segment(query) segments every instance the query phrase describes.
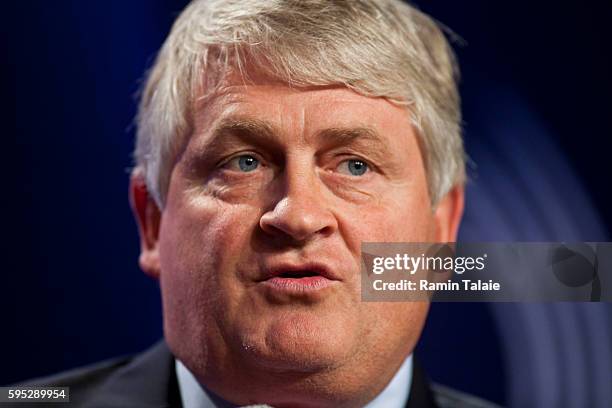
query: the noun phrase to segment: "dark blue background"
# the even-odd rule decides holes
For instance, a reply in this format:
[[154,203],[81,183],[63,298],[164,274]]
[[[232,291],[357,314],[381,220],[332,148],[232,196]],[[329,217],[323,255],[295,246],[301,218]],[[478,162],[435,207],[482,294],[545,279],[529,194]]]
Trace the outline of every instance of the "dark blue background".
[[[4,259],[0,288],[0,302],[3,317],[0,334],[0,385],[143,349],[162,335],[158,286],[137,269],[138,238],[127,200],[128,170],[131,165],[136,92],[144,73],[185,1],[144,0],[66,1],[27,1],[6,7],[3,14],[2,71],[5,135],[11,143],[2,149]],[[419,6],[458,33],[468,44],[456,47],[463,74],[461,90],[464,101],[466,147],[478,166],[478,154],[489,147],[519,168],[528,169],[555,156],[581,185],[547,200],[577,200],[587,219],[582,230],[554,236],[545,229],[525,230],[511,237],[526,240],[606,240],[612,224],[610,177],[611,96],[612,92],[609,25],[612,15],[609,5],[593,1],[471,1],[418,1]],[[504,403],[505,367],[492,317],[482,304],[434,305],[419,353],[433,379]],[[465,239],[504,239],[509,237],[498,223],[477,232],[461,232]],[[537,157],[509,154],[516,143],[527,149],[543,140]],[[478,191],[468,190],[468,213],[476,211]],[[517,125],[521,138],[495,129]],[[471,166],[471,174],[478,187],[478,167]],[[550,221],[563,224],[565,216],[551,215]],[[509,176],[502,171],[493,182]]]

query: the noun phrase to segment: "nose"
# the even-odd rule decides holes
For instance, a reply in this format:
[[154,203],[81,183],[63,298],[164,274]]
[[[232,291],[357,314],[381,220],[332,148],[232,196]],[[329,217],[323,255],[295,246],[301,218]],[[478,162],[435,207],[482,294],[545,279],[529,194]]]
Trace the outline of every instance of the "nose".
[[278,237],[283,236],[295,242],[303,242],[331,235],[338,227],[337,221],[327,202],[321,190],[320,182],[314,174],[307,176],[304,172],[294,173],[293,176],[286,174],[283,181],[284,185],[282,190],[284,192],[271,210],[265,213],[260,219],[260,226],[265,233]]

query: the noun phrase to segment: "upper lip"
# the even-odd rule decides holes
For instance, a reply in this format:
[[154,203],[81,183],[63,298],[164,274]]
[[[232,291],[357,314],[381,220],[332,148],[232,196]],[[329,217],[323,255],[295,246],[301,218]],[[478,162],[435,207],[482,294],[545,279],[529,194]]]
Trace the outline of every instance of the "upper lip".
[[260,281],[268,280],[269,279],[280,276],[287,275],[286,277],[306,275],[311,274],[318,275],[331,280],[340,280],[340,277],[329,267],[323,263],[315,262],[307,262],[305,263],[281,263],[270,265],[264,269]]

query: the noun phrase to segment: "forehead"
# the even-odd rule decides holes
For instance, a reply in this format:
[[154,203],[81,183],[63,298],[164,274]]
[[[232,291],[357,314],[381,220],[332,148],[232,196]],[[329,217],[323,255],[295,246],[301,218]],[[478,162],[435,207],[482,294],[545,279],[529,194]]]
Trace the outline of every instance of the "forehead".
[[215,124],[234,117],[255,119],[269,123],[272,127],[293,132],[297,131],[305,136],[329,128],[344,128],[357,127],[370,128],[383,134],[413,133],[409,111],[406,107],[396,105],[383,98],[368,97],[342,86],[324,86],[292,87],[278,81],[262,80],[247,83],[240,79],[231,79],[225,81],[214,94],[206,98],[202,98],[195,104],[194,115],[196,129],[201,134],[203,130],[214,128]]

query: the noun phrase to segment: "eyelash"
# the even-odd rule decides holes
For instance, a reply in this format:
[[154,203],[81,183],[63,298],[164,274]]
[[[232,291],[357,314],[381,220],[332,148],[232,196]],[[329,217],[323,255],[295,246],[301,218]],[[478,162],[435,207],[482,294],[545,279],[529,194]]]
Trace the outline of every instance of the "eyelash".
[[[361,175],[357,175],[341,174],[348,177],[355,178],[361,178],[370,173],[377,170],[377,167],[369,161],[358,156],[345,154],[335,156],[343,159],[334,163],[337,163],[333,166],[332,166],[335,171],[341,164],[352,161],[356,161],[365,164],[367,170]],[[242,151],[220,161],[217,167],[221,169],[225,168],[233,161],[242,157],[247,156],[252,157],[258,161],[258,167],[268,167],[265,160],[258,154],[251,151]],[[232,170],[241,173],[249,173],[235,170]]]
[[[338,162],[334,169],[336,171],[345,176],[357,178],[361,178],[365,176],[373,170],[369,162],[357,157],[351,157],[341,160],[343,161]],[[363,173],[358,175],[354,174],[348,174],[344,172],[340,172],[338,169],[345,163],[349,173],[351,172],[350,165],[351,162],[358,162],[364,165],[365,169]]]
[[342,163],[352,160],[362,162],[367,166],[367,170],[366,174],[372,172],[380,172],[379,167],[369,160],[362,157],[362,156],[349,152],[341,153],[334,156],[335,159],[340,161],[335,161],[336,164],[335,167],[336,168]]
[[251,151],[241,151],[230,156],[218,162],[217,167],[218,168],[223,168],[233,161],[240,158],[241,157],[245,156],[249,156],[255,158],[260,164],[265,166],[265,160],[263,160],[261,156]]

